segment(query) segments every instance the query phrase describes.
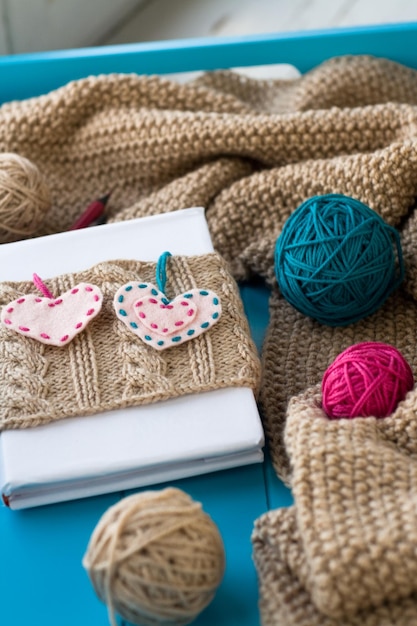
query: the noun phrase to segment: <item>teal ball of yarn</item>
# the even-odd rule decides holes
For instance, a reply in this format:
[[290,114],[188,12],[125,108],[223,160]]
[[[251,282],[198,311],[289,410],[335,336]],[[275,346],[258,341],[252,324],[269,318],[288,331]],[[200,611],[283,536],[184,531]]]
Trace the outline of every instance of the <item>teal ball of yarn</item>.
[[331,326],[344,326],[355,322],[375,312],[399,285],[404,278],[404,267],[399,234],[376,213],[358,200],[340,194],[330,194],[310,198],[298,207],[285,223],[281,234],[276,242],[275,255],[275,273],[281,293],[297,310],[323,324]]

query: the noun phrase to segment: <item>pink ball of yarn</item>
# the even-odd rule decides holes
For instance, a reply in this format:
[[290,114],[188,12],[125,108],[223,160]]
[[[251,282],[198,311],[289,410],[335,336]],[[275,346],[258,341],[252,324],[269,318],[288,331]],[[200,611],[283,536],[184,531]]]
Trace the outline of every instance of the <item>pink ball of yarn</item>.
[[364,342],[349,347],[338,356],[325,372],[322,382],[322,407],[329,418],[385,417],[393,413],[398,404],[414,386],[413,374],[409,365],[400,352],[392,346],[384,343],[372,342]]

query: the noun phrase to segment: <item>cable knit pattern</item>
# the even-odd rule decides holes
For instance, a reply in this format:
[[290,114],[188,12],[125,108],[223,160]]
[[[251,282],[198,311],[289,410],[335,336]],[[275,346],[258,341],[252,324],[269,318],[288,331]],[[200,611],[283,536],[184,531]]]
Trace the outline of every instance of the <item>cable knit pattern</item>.
[[[67,346],[58,349],[18,335],[3,327],[0,357],[1,370],[6,374],[0,379],[0,394],[7,399],[0,409],[0,429],[29,427],[68,416],[92,414],[111,409],[144,404],[182,395],[227,387],[249,387],[258,392],[261,365],[251,338],[236,284],[228,272],[226,263],[216,254],[195,257],[173,257],[169,262],[167,293],[174,297],[176,289],[186,289],[193,286],[206,287],[222,295],[224,304],[222,316],[214,327],[198,338],[160,353],[148,346],[132,333],[116,318],[113,307],[114,293],[124,284],[132,280],[154,282],[156,264],[137,261],[109,261],[77,274],[62,276],[46,281],[49,291],[57,294],[80,282],[87,282],[98,285],[103,293],[103,305],[99,316]],[[19,294],[34,293],[34,283],[0,283],[0,304],[4,305]]]
[[[73,373],[74,393],[80,412],[100,406],[100,395],[98,385],[98,370],[96,360],[96,355],[91,333],[91,329],[87,327],[84,332],[76,336],[73,341],[68,344],[68,353],[70,368]],[[71,275],[57,277],[54,282],[54,289],[53,293],[61,294],[71,289],[75,284],[73,275]]]
[[[216,365],[213,356],[213,348],[210,333],[204,333],[198,337],[189,345],[188,354],[190,361],[190,368],[194,383],[203,385],[212,383],[215,378],[216,372]],[[184,257],[178,258],[174,257],[169,264],[168,280],[175,288],[175,293],[183,293],[198,286],[190,271],[188,262]],[[172,293],[172,297],[176,294]]]
[[0,354],[2,386],[2,404],[3,420],[11,429],[19,424],[17,416],[23,412],[29,411],[33,415],[34,425],[40,424],[41,418],[36,417],[51,410],[50,404],[46,398],[48,390],[45,378],[48,366],[48,360],[44,357],[45,349],[44,344],[40,344],[38,350],[33,351],[22,336],[8,332],[4,327],[0,329]]
[[120,342],[118,348],[118,360],[121,365],[120,374],[120,383],[124,388],[122,396],[127,402],[131,398],[152,398],[158,391],[168,394],[173,393],[172,385],[166,375],[167,364],[155,350],[151,350],[140,340],[132,341],[132,334],[127,327],[122,324],[115,322],[113,325]]

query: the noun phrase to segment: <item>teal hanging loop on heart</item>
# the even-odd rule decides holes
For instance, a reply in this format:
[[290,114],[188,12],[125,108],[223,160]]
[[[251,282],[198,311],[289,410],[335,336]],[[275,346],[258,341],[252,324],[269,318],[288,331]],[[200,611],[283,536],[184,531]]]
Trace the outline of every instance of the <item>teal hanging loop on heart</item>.
[[169,251],[165,251],[159,258],[157,263],[156,270],[156,281],[159,291],[165,295],[165,288],[167,279],[166,272],[166,267],[168,258],[172,256]]
[[[219,321],[222,311],[220,297],[213,291],[207,288],[189,286],[183,293],[177,294],[173,288],[172,299],[168,299],[165,292],[168,280],[167,273],[168,258],[172,256],[168,250],[160,255],[155,268],[155,284],[138,279],[122,285],[115,293],[113,303],[118,319],[147,345],[157,350],[164,350],[195,339],[214,326]],[[194,284],[194,278],[188,268],[189,279],[185,282]],[[170,269],[170,278],[176,265]]]

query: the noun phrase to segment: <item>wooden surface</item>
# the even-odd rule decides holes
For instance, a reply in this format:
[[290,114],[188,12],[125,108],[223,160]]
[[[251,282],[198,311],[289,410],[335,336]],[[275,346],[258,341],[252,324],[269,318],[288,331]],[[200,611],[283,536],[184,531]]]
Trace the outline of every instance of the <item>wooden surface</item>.
[[[56,626],[107,626],[108,621],[105,607],[96,597],[81,563],[89,538],[98,520],[108,507],[134,491],[129,491],[20,511],[12,511],[4,507],[0,508],[0,587],[2,591],[2,624]],[[195,626],[259,626],[257,576],[252,560],[251,535],[255,519],[274,506],[285,506],[291,503],[291,494],[275,476],[270,465],[268,462],[168,483],[183,489],[199,502],[217,524],[224,542],[226,555],[226,569],[224,578],[214,600],[195,622]],[[268,291],[260,287],[244,286],[242,292],[246,311],[250,319],[252,334],[259,347],[262,342],[268,318]],[[158,489],[169,485],[157,485]]]
[[[56,626],[107,626],[108,622],[106,608],[96,597],[81,563],[90,535],[99,519],[106,509],[131,491],[20,511],[0,510],[0,543],[1,547],[0,578],[2,605],[1,624]],[[224,542],[226,555],[226,569],[223,581],[214,600],[195,622],[195,626],[255,626],[259,625],[257,579],[251,556],[252,550],[250,538],[254,519],[267,510],[267,499],[262,465],[258,464],[224,472],[220,472],[176,482],[169,484],[181,488],[203,504],[204,509],[218,525]]]

